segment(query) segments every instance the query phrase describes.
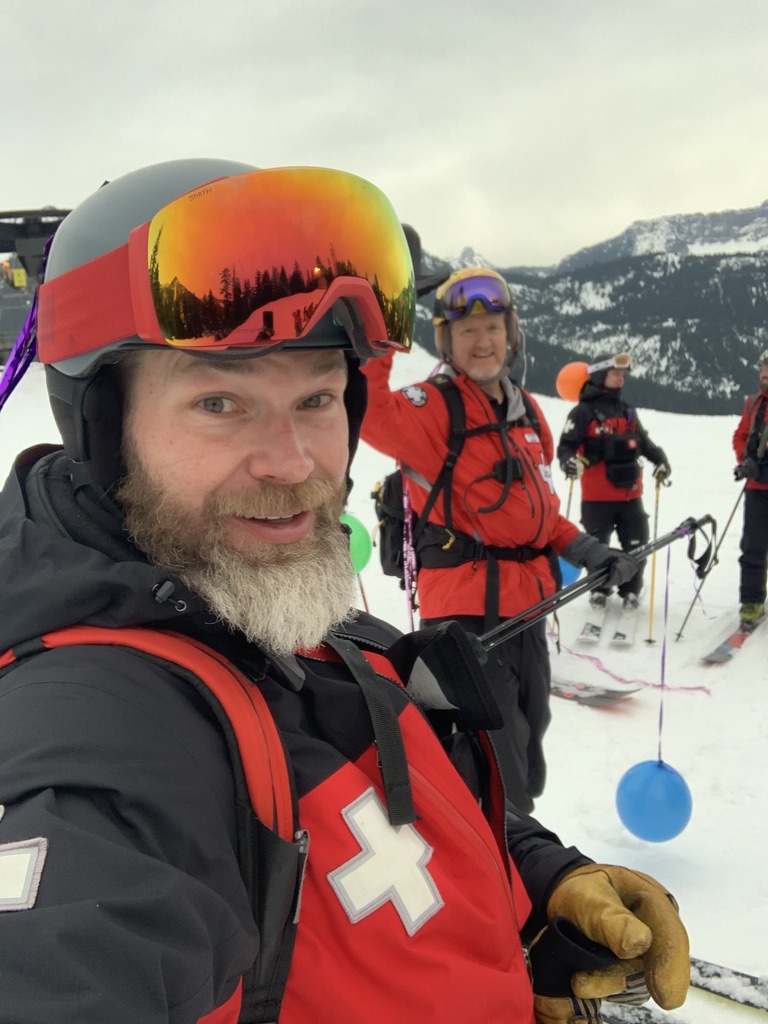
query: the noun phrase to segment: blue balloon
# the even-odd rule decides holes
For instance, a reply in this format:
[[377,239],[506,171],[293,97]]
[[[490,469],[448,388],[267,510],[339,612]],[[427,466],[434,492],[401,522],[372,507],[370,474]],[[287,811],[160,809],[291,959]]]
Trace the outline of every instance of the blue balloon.
[[581,575],[582,569],[573,565],[562,558],[559,558],[559,563],[564,587],[574,583]]
[[692,797],[687,784],[679,773],[661,760],[640,762],[624,774],[617,787],[616,806],[621,821],[631,833],[641,839],[651,842],[661,842],[669,840],[681,833],[690,820],[692,809]]

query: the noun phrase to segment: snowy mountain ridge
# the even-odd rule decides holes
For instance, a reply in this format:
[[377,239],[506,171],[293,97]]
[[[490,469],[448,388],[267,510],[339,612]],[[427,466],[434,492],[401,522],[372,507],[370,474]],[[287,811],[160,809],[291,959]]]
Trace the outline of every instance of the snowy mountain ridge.
[[[583,249],[550,268],[494,267],[507,279],[515,296],[527,342],[527,387],[554,396],[556,375],[566,362],[578,360],[590,362],[612,352],[629,351],[636,359],[631,392],[638,405],[656,409],[709,414],[733,414],[740,411],[745,395],[756,390],[755,360],[768,346],[768,200],[758,207],[705,214],[677,215],[636,222],[618,237]],[[431,275],[465,266],[492,266],[467,246],[456,259],[446,260],[425,252],[422,272]],[[435,352],[431,321],[432,295],[427,295],[418,309],[416,340],[430,352]]]
[[705,214],[701,213],[665,216],[652,219],[635,221],[621,234],[607,241],[587,247],[563,259],[557,267],[558,272],[621,258],[661,253],[702,256],[706,255],[754,253],[768,251],[768,199],[759,206],[741,210],[729,210]]

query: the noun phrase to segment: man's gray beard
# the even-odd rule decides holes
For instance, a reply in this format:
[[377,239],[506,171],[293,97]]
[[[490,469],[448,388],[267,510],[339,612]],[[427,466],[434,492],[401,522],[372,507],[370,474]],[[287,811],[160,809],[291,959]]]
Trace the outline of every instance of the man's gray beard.
[[[295,486],[256,485],[248,494],[217,492],[207,496],[201,512],[193,512],[151,480],[135,454],[126,444],[124,455],[128,470],[116,498],[125,512],[127,529],[133,541],[156,565],[176,575],[208,604],[219,620],[280,656],[317,646],[331,628],[355,616],[356,581],[347,538],[339,524],[346,491],[327,481],[312,480]],[[315,510],[315,523],[309,535],[300,542],[285,544],[251,542],[248,554],[227,547],[223,538],[227,516],[280,516],[298,508]]]

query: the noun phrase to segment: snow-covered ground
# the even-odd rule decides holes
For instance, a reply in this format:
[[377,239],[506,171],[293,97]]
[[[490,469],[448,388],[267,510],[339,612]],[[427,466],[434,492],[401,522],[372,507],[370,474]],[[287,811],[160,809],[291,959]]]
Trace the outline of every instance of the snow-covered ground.
[[[720,547],[719,562],[706,581],[680,640],[675,639],[698,585],[687,558],[687,541],[678,541],[657,555],[652,625],[649,618],[650,564],[635,645],[627,651],[603,646],[583,652],[574,641],[585,615],[585,597],[573,602],[559,612],[561,653],[552,652],[556,673],[595,681],[640,680],[647,685],[627,703],[609,710],[592,709],[553,698],[553,721],[546,738],[550,781],[534,813],[560,836],[597,860],[628,865],[660,878],[678,898],[694,955],[755,974],[768,974],[768,764],[768,624],[763,625],[730,665],[705,667],[699,657],[735,627],[738,602],[738,547],[741,525],[740,506]],[[658,512],[658,535],[664,535],[689,517],[715,516],[721,535],[742,488],[733,481],[731,439],[737,418],[682,415],[645,411],[641,418],[655,442],[664,448],[673,467],[672,486],[661,490]],[[624,828],[615,809],[616,787],[624,772],[636,763],[657,758],[660,722],[663,759],[684,777],[694,798],[692,819],[678,838],[662,843],[641,842]],[[0,472],[4,478],[16,452],[31,444],[57,440],[45,393],[42,369],[35,363],[0,416]],[[380,574],[376,548],[360,579],[370,611],[407,629],[406,601],[396,581]],[[355,483],[348,510],[372,529],[375,521],[369,491],[392,467],[390,461],[362,444],[352,471]],[[706,1002],[694,993],[684,1007],[670,1015],[670,1020],[700,1024],[746,1019],[740,1008]],[[402,385],[427,376],[434,362],[422,351],[396,358],[393,382]],[[539,400],[557,439],[569,407],[558,399]],[[565,511],[569,487],[556,468],[555,477]],[[645,499],[653,530],[655,492],[649,486]],[[578,484],[571,498],[570,518],[579,521]],[[632,400],[631,377],[624,393]]]

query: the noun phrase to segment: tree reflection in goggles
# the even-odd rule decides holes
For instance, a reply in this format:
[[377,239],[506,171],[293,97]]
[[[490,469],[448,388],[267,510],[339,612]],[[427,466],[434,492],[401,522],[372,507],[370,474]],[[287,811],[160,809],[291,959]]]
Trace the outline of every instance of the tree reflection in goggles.
[[[369,182],[344,172],[322,168],[298,167],[258,170],[212,181],[172,201],[148,222],[130,232],[128,244],[43,285],[52,314],[41,327],[40,358],[51,363],[125,339],[188,349],[218,351],[232,347],[263,349],[301,341],[329,312],[344,327],[359,355],[379,354],[391,346],[409,349],[415,314],[415,278],[407,242],[398,218],[385,195]],[[109,309],[110,339],[105,339],[104,321],[94,314],[94,304]]]
[[631,372],[632,360],[631,354],[620,354],[600,361],[587,367],[587,373],[590,374],[609,369],[618,369],[627,372]]
[[461,279],[449,285],[445,292],[436,303],[436,315],[448,320],[460,319],[469,314],[475,302],[480,302],[488,313],[496,313],[505,312],[513,307],[511,295],[505,283],[496,278],[485,275]]

